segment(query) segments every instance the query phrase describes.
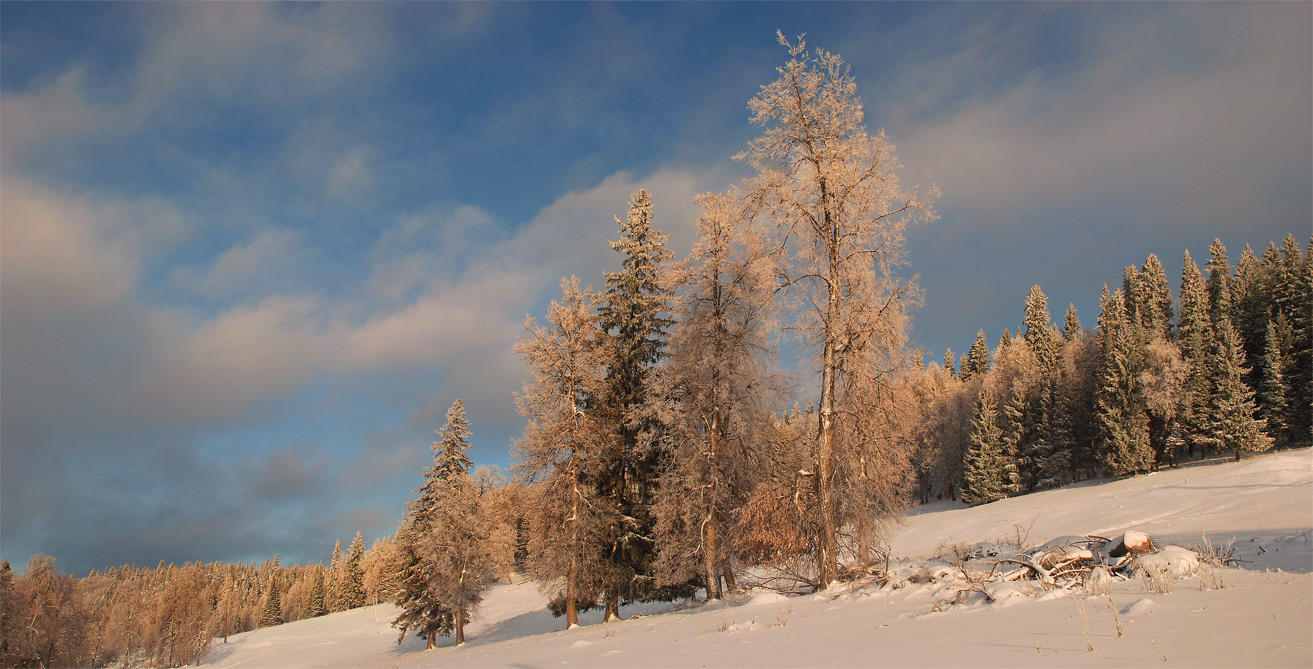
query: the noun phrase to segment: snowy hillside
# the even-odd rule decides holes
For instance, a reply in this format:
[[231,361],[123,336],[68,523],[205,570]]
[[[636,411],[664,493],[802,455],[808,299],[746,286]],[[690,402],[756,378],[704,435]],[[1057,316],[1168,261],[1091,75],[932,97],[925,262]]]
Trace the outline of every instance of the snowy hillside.
[[[624,622],[602,625],[599,610],[583,615],[581,628],[563,632],[564,620],[552,617],[532,582],[495,586],[467,631],[467,645],[423,651],[423,641],[409,638],[399,646],[389,623],[397,609],[381,605],[233,636],[214,645],[204,663],[227,667],[618,666],[1165,666],[1313,666],[1313,450],[1299,450],[1260,456],[1237,463],[1199,464],[1120,481],[1082,484],[971,508],[944,502],[917,509],[894,534],[891,581],[841,584],[816,595],[786,597],[764,592],[737,593],[732,603],[626,606]],[[995,583],[976,593],[954,564],[952,555],[1021,541],[1030,548],[1064,535],[1118,536],[1132,528],[1150,534],[1157,545],[1225,545],[1232,540],[1242,568],[1205,568],[1165,584],[1134,578],[1113,581],[1110,596]]]

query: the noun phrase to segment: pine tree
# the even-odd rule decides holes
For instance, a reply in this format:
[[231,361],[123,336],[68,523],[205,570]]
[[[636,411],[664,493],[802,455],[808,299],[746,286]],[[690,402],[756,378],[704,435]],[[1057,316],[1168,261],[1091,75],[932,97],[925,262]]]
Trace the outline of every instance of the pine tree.
[[340,546],[340,540],[336,540],[327,576],[326,604],[328,612],[337,612],[345,610],[343,603],[345,579],[344,564]]
[[[752,122],[764,130],[740,155],[758,174],[748,182],[748,197],[770,215],[774,233],[786,258],[782,279],[800,306],[799,331],[814,348],[820,383],[819,424],[815,449],[817,505],[820,528],[816,543],[817,586],[824,589],[838,576],[838,530],[851,520],[854,527],[870,518],[868,492],[885,486],[863,486],[858,482],[882,432],[873,426],[859,426],[855,420],[877,420],[882,391],[892,369],[905,363],[906,311],[920,296],[914,281],[898,278],[895,272],[903,263],[902,231],[907,224],[937,218],[932,206],[937,190],[924,194],[898,186],[899,164],[884,134],[870,135],[864,126],[862,105],[853,79],[839,56],[819,49],[809,54],[802,39],[793,45],[780,33],[778,39],[791,55],[776,80],[762,87],[749,104]],[[842,499],[837,490],[850,489],[854,497]],[[899,474],[889,470],[870,473],[887,477]]]
[[1098,454],[1100,461],[1111,473],[1120,475],[1148,471],[1154,458],[1149,439],[1148,417],[1145,411],[1139,377],[1143,362],[1133,338],[1122,291],[1112,293],[1100,318],[1104,349],[1097,405],[1097,411],[1100,427]]
[[1210,248],[1210,259],[1207,267],[1209,273],[1207,281],[1207,290],[1210,321],[1216,326],[1224,320],[1230,322],[1233,308],[1231,268],[1228,261],[1226,249],[1220,239],[1215,238]]
[[1313,441],[1313,237],[1310,238],[1308,253],[1302,254],[1293,236],[1287,236],[1281,247],[1281,255],[1275,290],[1276,311],[1287,319],[1291,334],[1291,344],[1288,350],[1289,368],[1283,371],[1290,429],[1295,434],[1294,441],[1302,443]]
[[998,414],[995,405],[997,400],[988,385],[980,398],[970,437],[970,445],[967,450],[962,495],[963,502],[970,504],[992,502],[1006,497],[1005,467],[1006,462],[1002,432],[998,424]]
[[1149,340],[1159,335],[1170,342],[1172,338],[1173,300],[1163,267],[1156,254],[1150,254],[1137,275],[1137,299],[1136,310],[1140,325],[1148,334]]
[[364,605],[365,599],[362,564],[364,556],[364,544],[362,534],[358,531],[350,546],[349,553],[344,566],[345,574],[345,580],[343,586],[343,609],[349,609],[357,608]]
[[1012,335],[1009,329],[1006,328],[1000,338],[999,347],[998,351],[999,351],[1000,356],[1002,351],[1006,350],[1012,343]]
[[1239,335],[1227,320],[1223,320],[1218,331],[1215,345],[1217,352],[1214,358],[1214,392],[1211,406],[1214,435],[1217,440],[1219,451],[1232,451],[1239,462],[1241,452],[1265,451],[1271,447],[1273,441],[1264,431],[1267,421],[1255,417],[1256,410],[1253,391],[1244,383],[1243,377],[1247,372]]
[[260,627],[266,627],[283,624],[283,619],[279,590],[277,584],[278,556],[276,555],[270,570],[268,592],[260,623]]
[[989,351],[983,329],[978,331],[976,341],[972,345],[961,367],[961,378],[964,382],[974,378],[983,376],[989,372],[991,363]]
[[672,253],[664,247],[668,237],[652,227],[652,200],[644,189],[632,194],[626,220],[616,219],[622,237],[610,245],[623,256],[621,272],[606,272],[607,286],[598,309],[602,327],[611,334],[612,358],[607,369],[607,390],[600,404],[613,414],[619,443],[598,481],[600,495],[613,499],[624,522],[607,553],[612,564],[610,583],[607,587],[605,621],[619,619],[619,598],[644,599],[652,595],[650,585],[654,574],[651,506],[662,455],[661,448],[640,449],[639,436],[643,431],[662,430],[639,410],[648,400],[651,371],[665,355],[670,295],[663,273]]
[[1184,261],[1180,293],[1181,309],[1177,327],[1179,347],[1187,369],[1184,387],[1181,392],[1177,418],[1183,438],[1192,451],[1197,445],[1202,452],[1202,447],[1211,438],[1208,414],[1208,406],[1211,395],[1210,344],[1212,337],[1206,288],[1200,271],[1186,250]]
[[1266,422],[1268,433],[1277,442],[1287,441],[1292,434],[1288,420],[1289,410],[1286,402],[1284,374],[1289,365],[1281,343],[1281,331],[1289,328],[1284,323],[1284,314],[1277,317],[1285,327],[1279,327],[1277,322],[1269,319],[1265,337],[1264,360],[1264,373],[1261,389],[1259,409],[1262,417]]
[[1069,304],[1064,320],[1064,326],[1062,332],[1062,337],[1064,342],[1069,342],[1075,339],[1080,333],[1080,323],[1074,304]]
[[1047,297],[1038,285],[1033,285],[1025,303],[1022,338],[1043,373],[1049,373],[1053,368],[1057,355],[1056,339],[1047,305]]
[[[392,624],[401,630],[399,640],[409,631],[424,636],[428,648],[432,648],[437,634],[455,634],[457,646],[464,643],[464,626],[486,589],[497,576],[509,569],[511,534],[505,518],[494,518],[483,505],[469,473],[468,438],[470,432],[462,401],[457,399],[448,412],[446,425],[438,432],[441,439],[433,444],[434,464],[424,469],[425,485],[415,491],[422,495],[409,505],[399,538],[405,569],[398,599],[402,612]],[[359,534],[351,549],[354,556],[358,544],[363,557],[363,540]]]
[[322,566],[314,566],[310,604],[307,613],[308,617],[318,617],[327,614],[325,598],[326,597],[324,572]]
[[942,363],[942,367],[951,377],[958,378],[958,373],[956,367],[955,368],[956,359],[952,350],[951,347],[946,349],[946,352]]

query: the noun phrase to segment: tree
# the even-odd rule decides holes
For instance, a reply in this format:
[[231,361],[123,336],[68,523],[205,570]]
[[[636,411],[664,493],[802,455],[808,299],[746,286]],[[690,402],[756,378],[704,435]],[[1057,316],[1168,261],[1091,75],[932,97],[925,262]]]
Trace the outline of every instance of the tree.
[[1177,412],[1177,418],[1184,441],[1193,450],[1197,445],[1201,450],[1210,437],[1208,406],[1211,396],[1210,344],[1212,340],[1207,291],[1201,272],[1186,250],[1184,258],[1180,296],[1181,308],[1177,328],[1179,347],[1186,366],[1186,378],[1179,396],[1181,404]]
[[540,326],[531,318],[526,320],[525,331],[515,348],[529,369],[530,379],[516,399],[518,408],[528,420],[523,437],[515,444],[518,474],[531,485],[529,567],[556,610],[565,612],[568,627],[578,626],[578,608],[590,606],[600,597],[608,576],[603,547],[611,545],[621,521],[617,507],[598,494],[597,475],[606,453],[616,437],[611,421],[593,401],[605,392],[608,359],[607,333],[601,329],[593,310],[597,295],[590,290],[580,290],[577,278],[562,282],[563,298],[550,304],[546,326]]
[[[904,344],[907,306],[917,298],[915,282],[896,278],[895,271],[903,262],[902,231],[908,223],[933,219],[935,188],[925,194],[900,187],[895,150],[882,133],[870,135],[863,124],[863,107],[854,82],[840,56],[818,49],[808,54],[803,38],[792,44],[781,34],[776,35],[791,57],[749,103],[752,122],[764,130],[739,156],[758,172],[748,185],[750,199],[773,219],[776,238],[788,257],[782,277],[802,306],[798,328],[816,353],[820,381],[819,428],[816,445],[817,495],[822,525],[817,557],[818,587],[826,588],[837,574],[841,500],[835,495],[851,472],[843,464],[859,462],[864,431],[839,424],[853,415],[870,387],[861,387],[893,359],[906,360],[899,348]],[[838,438],[841,433],[857,441],[845,443]]]
[[358,531],[351,544],[345,564],[345,578],[343,586],[343,609],[351,609],[365,605],[365,597],[362,564],[365,550],[362,534]]
[[647,438],[667,440],[670,457],[662,475],[656,501],[657,574],[662,585],[675,586],[700,577],[710,600],[721,598],[721,577],[732,572],[729,549],[737,540],[732,511],[743,505],[756,485],[769,473],[768,434],[772,391],[770,326],[772,318],[775,267],[764,238],[749,226],[739,200],[733,194],[699,196],[698,237],[688,257],[671,274],[683,289],[675,309],[676,319],[670,340],[670,364],[658,370],[654,392],[648,400],[665,432]]
[[327,610],[325,600],[325,581],[323,569],[321,565],[316,565],[313,569],[311,577],[312,583],[310,598],[310,602],[307,613],[308,617],[318,617],[326,614]]
[[1289,330],[1289,325],[1284,320],[1284,313],[1275,322],[1269,319],[1266,331],[1264,353],[1264,373],[1262,381],[1259,406],[1269,434],[1277,441],[1287,441],[1291,435],[1288,406],[1286,401],[1284,376],[1290,365],[1283,349],[1282,340],[1290,336],[1282,337],[1282,333]]
[[1062,332],[1062,337],[1064,342],[1069,342],[1076,338],[1080,332],[1080,323],[1074,304],[1070,303],[1065,315],[1064,320],[1064,326]]
[[641,411],[650,393],[650,373],[665,354],[670,289],[663,277],[664,267],[673,254],[664,246],[668,237],[652,227],[652,202],[649,194],[642,189],[632,195],[626,220],[616,219],[622,237],[610,246],[623,256],[621,272],[606,272],[606,288],[599,303],[600,326],[610,334],[606,391],[597,404],[612,414],[617,435],[616,448],[601,466],[597,482],[601,496],[611,499],[623,521],[608,552],[613,577],[607,587],[605,621],[619,619],[619,598],[643,598],[651,594],[653,545],[652,495],[662,458],[661,439],[648,441],[654,448],[640,449],[639,433],[660,430],[660,426],[652,423],[652,414]]
[[941,366],[950,376],[957,377],[958,375],[955,366],[956,359],[952,350],[951,347],[946,349],[945,355],[941,364]]
[[337,612],[345,610],[344,601],[345,575],[345,566],[340,546],[340,540],[336,540],[327,576],[326,603],[328,612]]
[[1210,319],[1215,325],[1224,320],[1230,321],[1233,309],[1231,268],[1228,261],[1226,248],[1219,238],[1215,238],[1210,248],[1210,257],[1207,267],[1209,273],[1206,284]]
[[1149,421],[1145,410],[1140,378],[1144,364],[1142,350],[1137,346],[1126,310],[1122,290],[1113,292],[1106,302],[1100,320],[1103,352],[1097,406],[1100,429],[1098,448],[1099,459],[1110,472],[1118,475],[1149,471],[1153,460],[1153,451],[1149,441]]
[[1215,385],[1211,407],[1214,437],[1219,451],[1232,451],[1237,462],[1242,452],[1264,451],[1271,447],[1273,441],[1265,432],[1266,420],[1255,417],[1256,410],[1253,391],[1244,383],[1243,377],[1248,372],[1239,336],[1228,320],[1223,320],[1216,336],[1213,377]]
[[282,612],[278,582],[278,556],[276,556],[269,570],[269,577],[268,592],[260,624],[261,627],[280,625],[284,622]]
[[997,399],[988,385],[980,397],[970,436],[970,444],[966,453],[962,500],[969,504],[992,502],[1006,497],[1005,468],[1006,464],[1002,432],[998,424]]
[[989,372],[991,361],[986,339],[983,329],[978,331],[977,337],[970,348],[961,368],[961,377],[962,381],[968,381],[979,376],[983,376]]

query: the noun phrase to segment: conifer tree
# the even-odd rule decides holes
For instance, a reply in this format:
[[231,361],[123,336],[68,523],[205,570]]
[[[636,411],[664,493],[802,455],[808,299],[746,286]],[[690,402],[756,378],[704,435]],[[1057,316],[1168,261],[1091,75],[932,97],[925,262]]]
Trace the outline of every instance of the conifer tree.
[[1273,441],[1264,431],[1267,421],[1255,417],[1256,410],[1253,391],[1245,384],[1243,378],[1247,371],[1240,338],[1228,320],[1223,320],[1218,329],[1215,346],[1217,351],[1214,357],[1214,393],[1211,407],[1214,436],[1219,451],[1232,451],[1237,462],[1242,452],[1264,451],[1271,447]]
[[999,347],[998,351],[1000,355],[1005,350],[1012,344],[1012,335],[1009,329],[1006,328],[1000,338]]
[[[1289,440],[1291,433],[1285,391],[1284,375],[1289,363],[1283,350],[1281,333],[1282,329],[1289,329],[1287,324],[1284,328],[1278,327],[1277,321],[1269,320],[1265,335],[1264,357],[1265,361],[1259,404],[1261,416],[1266,422],[1268,432],[1277,443]],[[1277,318],[1284,323],[1284,313]]]
[[1074,303],[1070,303],[1064,318],[1064,326],[1062,332],[1062,337],[1064,342],[1069,342],[1075,339],[1080,333],[1080,323]]
[[651,507],[662,455],[659,439],[655,448],[640,449],[639,434],[662,429],[652,422],[652,415],[641,411],[651,393],[651,371],[666,354],[670,286],[663,273],[672,253],[664,246],[668,237],[652,226],[653,214],[651,196],[643,189],[631,195],[626,220],[616,219],[621,237],[610,246],[623,256],[621,272],[606,272],[606,285],[598,309],[602,328],[610,333],[612,358],[608,365],[606,395],[597,399],[614,418],[617,445],[598,480],[599,494],[613,500],[624,521],[607,552],[612,568],[606,595],[605,621],[619,619],[619,598],[645,598],[651,595],[654,521]]
[[1006,497],[1005,489],[1006,485],[1005,474],[1006,462],[1002,432],[998,424],[997,399],[987,384],[985,391],[981,394],[970,437],[970,445],[967,450],[962,495],[963,502],[970,504],[992,502]]
[[1137,276],[1137,301],[1136,310],[1141,328],[1148,334],[1147,339],[1160,336],[1169,341],[1172,339],[1172,322],[1174,317],[1173,300],[1163,267],[1156,254],[1150,254],[1145,263],[1139,270]]
[[[415,491],[422,495],[409,505],[399,538],[405,565],[398,601],[403,611],[392,624],[401,630],[399,641],[409,631],[424,636],[428,648],[432,648],[437,634],[455,634],[457,646],[464,643],[464,626],[489,584],[509,567],[510,550],[493,545],[498,541],[509,544],[510,535],[503,519],[495,519],[484,510],[470,474],[467,438],[470,432],[462,401],[457,399],[448,411],[446,424],[438,433],[441,439],[433,444],[434,465],[425,468],[425,485]],[[352,552],[358,542],[363,557],[363,540],[358,533]]]
[[964,382],[974,378],[983,376],[989,372],[991,363],[989,351],[983,328],[978,333],[976,339],[970,348],[961,368],[961,378]]
[[1176,414],[1183,438],[1192,451],[1197,445],[1201,449],[1210,437],[1210,425],[1208,407],[1211,396],[1210,346],[1212,339],[1206,288],[1200,271],[1186,250],[1184,260],[1180,295],[1181,307],[1177,330],[1181,355],[1187,367],[1185,383],[1180,395],[1180,406]]
[[265,627],[283,624],[283,620],[279,590],[277,583],[278,559],[276,555],[270,571],[268,590],[266,602],[261,619],[260,626]]
[[362,564],[364,556],[364,546],[362,534],[358,531],[350,546],[349,553],[344,565],[345,579],[343,585],[343,609],[349,609],[357,608],[364,605],[365,599]]
[[1246,360],[1250,363],[1251,370],[1244,380],[1252,388],[1259,387],[1264,376],[1265,359],[1263,355],[1265,346],[1265,334],[1275,302],[1272,292],[1272,284],[1262,263],[1254,254],[1250,245],[1246,244],[1237,263],[1233,287],[1233,325],[1240,337]]
[[[855,418],[878,420],[876,404],[888,395],[880,392],[892,369],[906,363],[906,311],[920,296],[914,281],[898,278],[895,272],[904,262],[902,231],[907,224],[937,218],[933,208],[936,188],[925,194],[899,186],[899,162],[883,134],[870,135],[863,124],[863,109],[854,81],[840,56],[818,49],[809,54],[802,39],[793,45],[779,32],[778,39],[791,55],[776,80],[762,87],[749,104],[753,122],[764,130],[739,156],[758,172],[748,184],[748,197],[770,216],[773,232],[787,258],[782,279],[799,306],[799,330],[815,352],[820,389],[815,455],[817,503],[820,531],[816,541],[817,585],[825,589],[838,574],[839,529],[851,519],[853,527],[870,515],[869,492],[887,487],[859,485],[861,475],[897,476],[896,471],[868,472],[859,465],[868,461],[881,429],[856,425]],[[838,489],[848,488],[854,496],[841,500]]]
[[956,359],[950,346],[946,351],[942,364],[942,368],[952,377],[957,378],[958,374],[956,367],[955,368]]
[[1216,326],[1223,320],[1230,321],[1233,309],[1231,268],[1228,261],[1226,248],[1219,238],[1215,238],[1210,248],[1210,259],[1207,267],[1209,274],[1207,280],[1207,289],[1210,321]]
[[345,575],[343,558],[340,546],[340,540],[336,540],[327,576],[326,602],[327,612],[338,612],[346,609],[343,605],[344,597]]
[[1119,289],[1112,293],[1100,318],[1104,348],[1099,391],[1097,401],[1100,430],[1098,448],[1100,461],[1114,475],[1149,471],[1154,454],[1149,441],[1148,420],[1141,391],[1139,374],[1143,368],[1143,360],[1133,338],[1132,327],[1125,309],[1124,297]]
[[1290,326],[1291,343],[1287,353],[1289,367],[1283,371],[1290,429],[1295,434],[1294,441],[1302,443],[1313,441],[1313,237],[1310,238],[1308,252],[1302,255],[1294,238],[1291,234],[1285,238],[1281,247],[1281,258],[1274,291],[1277,312],[1285,316]]
[[1022,338],[1043,373],[1048,373],[1053,369],[1057,355],[1056,339],[1047,305],[1047,297],[1038,285],[1033,285],[1025,303]]
[[311,595],[311,599],[307,613],[308,617],[318,617],[327,614],[325,596],[326,596],[324,572],[322,566],[315,566],[313,570]]

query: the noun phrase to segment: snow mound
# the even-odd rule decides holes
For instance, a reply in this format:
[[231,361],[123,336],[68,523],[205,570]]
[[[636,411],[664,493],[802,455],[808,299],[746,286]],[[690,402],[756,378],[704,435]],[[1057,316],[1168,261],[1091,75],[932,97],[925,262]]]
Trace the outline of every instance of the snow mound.
[[756,606],[761,605],[774,604],[788,601],[788,597],[775,592],[763,591],[743,603],[742,606]]
[[1148,574],[1165,574],[1173,578],[1180,578],[1192,574],[1198,569],[1199,561],[1197,554],[1180,546],[1170,545],[1157,552],[1139,556],[1131,564],[1131,572],[1137,575]]
[[1027,594],[1013,582],[993,582],[985,585],[986,595],[989,602],[1001,606],[1009,606],[1029,598]]
[[1142,598],[1121,609],[1120,614],[1127,616],[1132,621],[1136,615],[1150,614],[1155,603],[1152,599],[1146,598]]

